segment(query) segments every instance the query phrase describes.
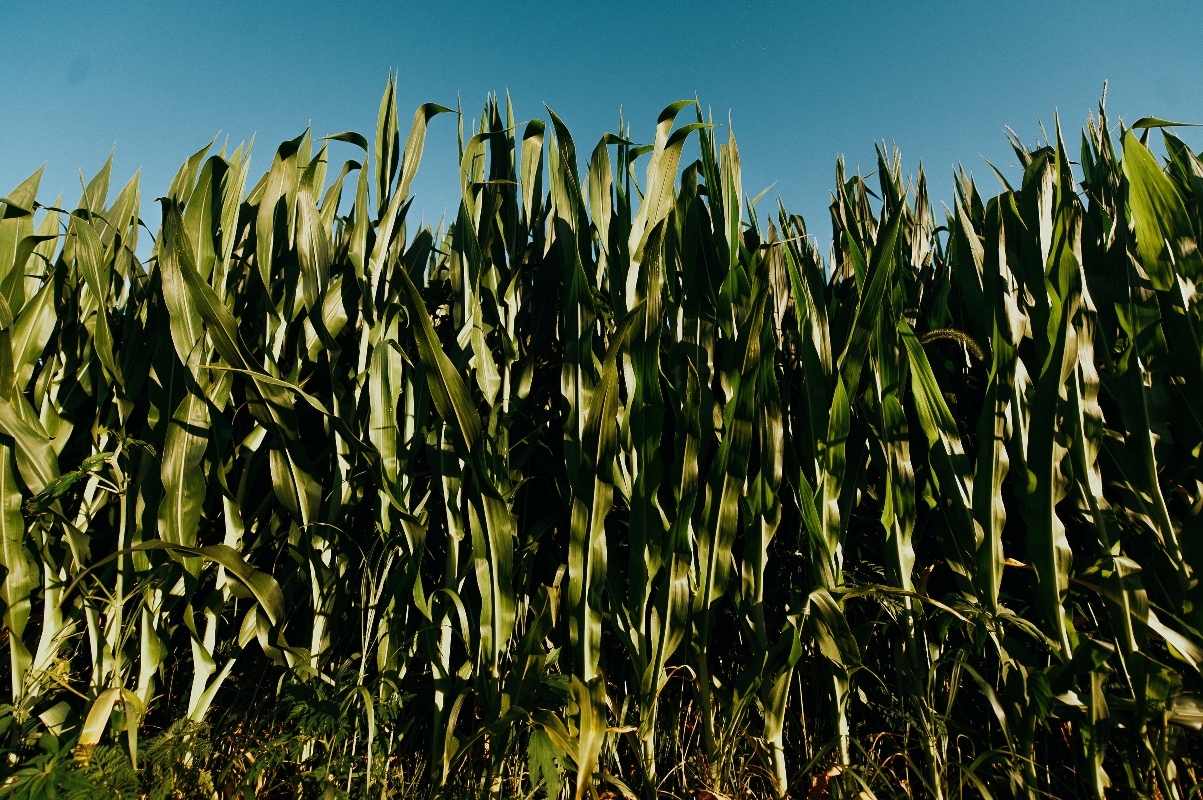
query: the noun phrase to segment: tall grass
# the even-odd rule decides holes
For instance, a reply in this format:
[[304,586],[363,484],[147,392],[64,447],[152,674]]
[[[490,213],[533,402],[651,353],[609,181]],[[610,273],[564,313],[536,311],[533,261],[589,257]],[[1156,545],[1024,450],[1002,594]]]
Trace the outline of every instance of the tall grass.
[[[991,198],[958,172],[952,209],[932,209],[923,172],[906,177],[898,152],[881,148],[871,177],[836,171],[829,255],[799,217],[743,194],[736,137],[690,100],[667,106],[646,145],[620,125],[583,158],[559,117],[516,122],[509,104],[490,97],[478,121],[459,114],[461,204],[451,223],[431,229],[408,214],[428,125],[449,108],[422,105],[403,141],[390,78],[373,141],[355,132],[283,142],[256,183],[248,146],[192,154],[163,196],[144,204],[137,176],[114,194],[107,163],[73,207],[37,201],[40,170],[2,199],[0,229],[0,529],[9,704],[0,716],[8,795],[23,797],[689,797],[1192,797],[1200,788],[1203,527],[1203,319],[1197,286],[1203,279],[1203,162],[1158,119],[1113,127],[1100,104],[1071,160],[1060,128],[1036,147],[1010,139],[1024,176]],[[149,259],[137,258],[147,218],[161,218]],[[356,156],[329,170],[331,149]]]

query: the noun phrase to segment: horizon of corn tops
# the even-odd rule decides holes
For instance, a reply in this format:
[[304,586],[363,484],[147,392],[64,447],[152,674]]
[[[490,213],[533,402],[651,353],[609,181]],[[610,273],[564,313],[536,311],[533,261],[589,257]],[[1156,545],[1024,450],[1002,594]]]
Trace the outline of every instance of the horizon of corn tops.
[[[696,100],[669,104],[646,145],[608,132],[584,160],[558,116],[515,124],[510,103],[491,95],[468,137],[459,113],[461,203],[455,219],[435,229],[406,220],[429,122],[451,108],[423,104],[402,141],[391,75],[373,140],[354,132],[284,141],[253,184],[250,147],[205,147],[186,160],[163,197],[144,207],[137,175],[111,198],[111,157],[73,208],[37,201],[40,170],[0,200],[0,543],[8,699],[0,714],[6,771],[0,793],[104,789],[118,796],[297,796],[650,797],[1191,797],[1198,789],[1203,621],[1202,311],[1203,162],[1159,118],[1111,129],[1101,102],[1072,161],[1061,131],[1033,148],[1010,136],[1024,176],[988,199],[958,171],[953,207],[937,220],[923,172],[906,177],[898,151],[879,146],[875,186],[837,164],[827,259],[798,215],[765,213],[743,194],[735,135],[723,142]],[[328,175],[328,140],[362,151]],[[162,219],[145,263],[135,254],[154,214]],[[1166,147],[1161,161],[1148,148],[1155,128]]]

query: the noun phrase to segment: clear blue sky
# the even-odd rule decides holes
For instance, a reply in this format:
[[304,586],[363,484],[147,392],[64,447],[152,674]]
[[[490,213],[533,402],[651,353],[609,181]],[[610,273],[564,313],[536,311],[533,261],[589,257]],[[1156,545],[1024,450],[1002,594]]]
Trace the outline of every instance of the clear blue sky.
[[[616,130],[620,105],[637,141],[650,140],[656,115],[668,102],[697,95],[724,123],[730,110],[740,147],[745,191],[753,196],[775,181],[765,201],[781,197],[825,242],[831,233],[826,211],[837,156],[844,155],[851,170],[873,171],[875,139],[897,142],[907,173],[923,162],[936,200],[951,197],[951,170],[959,161],[991,192],[996,185],[981,155],[1005,170],[1015,161],[1003,134],[1007,123],[1029,142],[1059,109],[1071,151],[1076,153],[1079,129],[1109,78],[1109,113],[1130,121],[1148,115],[1203,123],[1202,5],[1195,3],[871,3],[553,2],[279,3],[86,3],[0,1],[0,49],[5,65],[0,102],[0,194],[46,162],[40,198],[47,203],[61,190],[70,204],[80,196],[78,169],[90,178],[116,143],[114,182],[118,186],[141,167],[145,219],[157,228],[152,199],[164,191],[181,161],[219,132],[233,144],[256,135],[251,180],[267,169],[276,145],[312,126],[315,136],[350,129],[373,136],[378,103],[390,68],[400,71],[399,110],[404,136],[416,105],[430,100],[454,107],[458,93],[466,112],[478,116],[487,92],[510,90],[519,120],[542,114],[546,102],[571,126],[579,152],[588,153],[604,132]],[[455,121],[446,115],[433,120],[415,190],[415,210],[435,220],[458,203]],[[358,150],[336,142],[331,169]],[[1183,128],[1187,140],[1198,146],[1203,137]]]

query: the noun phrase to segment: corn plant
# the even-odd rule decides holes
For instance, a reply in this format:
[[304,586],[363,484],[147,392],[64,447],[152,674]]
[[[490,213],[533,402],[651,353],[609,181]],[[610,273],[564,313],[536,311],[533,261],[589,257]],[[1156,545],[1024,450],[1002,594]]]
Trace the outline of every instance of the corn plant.
[[[138,175],[113,194],[107,162],[73,206],[39,201],[40,171],[0,199],[0,516],[8,700],[0,724],[7,759],[0,795],[100,792],[220,796],[727,797],[1191,797],[1198,789],[1203,619],[1200,615],[1203,353],[1197,285],[1203,278],[1203,162],[1163,119],[1113,127],[1101,102],[1071,160],[1060,124],[1035,147],[1008,133],[1023,174],[991,198],[961,169],[940,219],[923,169],[908,177],[898,151],[881,144],[868,177],[837,164],[828,253],[800,217],[744,194],[735,132],[692,99],[667,105],[645,145],[624,119],[585,156],[551,108],[519,121],[508,97],[489,96],[479,118],[435,103],[419,106],[404,140],[390,75],[373,140],[353,131],[284,141],[255,172],[251,145],[204,147],[145,205]],[[452,135],[458,135],[460,207],[436,226],[414,216],[411,189],[428,135]]]

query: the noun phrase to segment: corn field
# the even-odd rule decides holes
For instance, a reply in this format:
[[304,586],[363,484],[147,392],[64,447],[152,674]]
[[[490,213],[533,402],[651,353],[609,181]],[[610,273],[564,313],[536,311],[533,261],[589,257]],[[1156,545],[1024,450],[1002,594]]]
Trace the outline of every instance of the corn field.
[[[0,524],[6,703],[0,711],[0,797],[933,798],[1192,798],[1203,789],[1203,460],[1202,162],[1160,119],[1113,125],[1101,103],[1071,159],[1060,125],[1034,147],[1009,134],[1023,179],[989,194],[958,170],[952,208],[933,209],[922,168],[909,177],[896,150],[881,144],[869,178],[837,166],[827,254],[801,218],[743,193],[735,135],[694,101],[673,102],[656,119],[654,142],[638,145],[623,121],[584,158],[558,116],[516,122],[509,98],[490,97],[479,118],[426,103],[403,141],[390,77],[373,140],[353,132],[288,140],[253,174],[250,147],[204,147],[186,160],[164,195],[145,203],[137,175],[114,194],[109,159],[73,207],[38,196],[40,170],[0,200]],[[462,199],[455,217],[433,227],[413,218],[411,189],[428,130],[444,136],[458,119]],[[330,150],[353,154],[331,179]]]

